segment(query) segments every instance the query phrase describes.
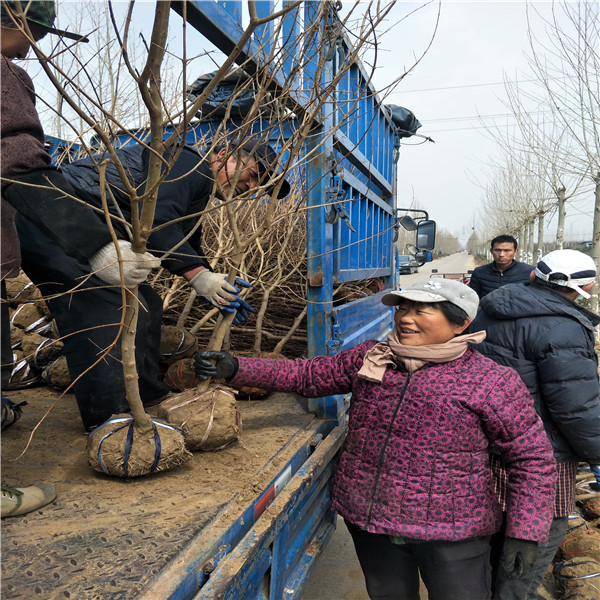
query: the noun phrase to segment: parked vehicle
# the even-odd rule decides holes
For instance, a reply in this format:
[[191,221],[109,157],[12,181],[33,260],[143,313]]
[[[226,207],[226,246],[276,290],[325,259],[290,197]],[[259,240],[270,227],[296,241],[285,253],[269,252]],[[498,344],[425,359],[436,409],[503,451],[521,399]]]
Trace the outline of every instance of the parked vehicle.
[[443,273],[439,273],[437,269],[432,269],[431,274],[431,278],[436,278],[436,277],[452,279],[460,281],[468,285],[472,274],[473,270],[469,270],[465,273],[466,272]]
[[399,273],[402,274],[404,273],[409,274],[418,273],[419,264],[415,258],[411,255],[398,255],[398,261]]
[[[135,600],[292,600],[300,596],[309,571],[335,528],[335,515],[331,512],[328,485],[336,455],[344,438],[348,397],[332,396],[312,400],[277,394],[263,402],[239,402],[244,429],[241,444],[215,452],[196,453],[189,464],[173,471],[135,480],[113,479],[85,469],[85,443],[77,420],[61,402],[37,433],[29,455],[14,468],[18,480],[57,483],[58,499],[38,516],[3,524],[2,592],[8,597],[26,597],[32,589],[43,598],[109,598]],[[303,175],[307,198],[307,356],[330,355],[369,339],[383,339],[393,326],[393,310],[381,306],[380,297],[399,284],[393,237],[397,224],[395,151],[401,136],[378,97],[363,66],[356,62],[340,83],[340,108],[335,95],[323,110],[322,122],[312,124],[310,144],[314,153],[317,137],[328,160],[310,160]],[[186,17],[212,44],[227,54],[239,43],[244,31],[239,13],[212,2],[172,2],[172,7]],[[386,288],[365,297],[334,304],[334,292],[342,283],[375,278]],[[257,40],[251,40],[239,59],[250,73],[265,71]],[[417,228],[418,250],[428,251],[434,248],[435,222],[427,220]],[[320,3],[307,2],[285,18],[288,23],[313,25],[309,12],[316,11]],[[299,47],[293,34],[280,39],[289,69],[297,70]],[[331,61],[352,55],[350,41],[336,38]],[[294,103],[315,101],[304,93],[289,98],[292,112]],[[236,457],[252,458],[245,471],[236,467]],[[354,126],[369,114],[369,130]],[[419,262],[408,263],[409,272],[417,272]],[[322,32],[344,31],[329,24]],[[276,451],[264,442],[275,439]],[[284,123],[291,136],[294,123]],[[16,456],[21,446],[6,455]]]

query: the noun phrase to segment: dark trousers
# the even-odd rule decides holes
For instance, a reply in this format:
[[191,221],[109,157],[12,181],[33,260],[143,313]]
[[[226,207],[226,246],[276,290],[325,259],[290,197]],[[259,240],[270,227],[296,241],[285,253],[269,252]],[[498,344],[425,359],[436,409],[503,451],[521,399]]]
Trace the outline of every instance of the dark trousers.
[[543,578],[556,554],[559,547],[564,539],[568,526],[568,517],[560,517],[553,519],[547,542],[538,544],[538,556],[531,570],[519,579],[509,579],[505,576],[500,563],[502,546],[504,541],[505,523],[500,531],[492,537],[492,560],[494,600],[538,600],[538,595],[537,591]]
[[[89,266],[67,255],[37,228],[19,215],[16,220],[22,249],[22,268],[32,281],[36,284],[47,301],[60,333],[79,409],[84,426],[88,430],[102,423],[114,413],[129,411],[129,406],[126,399],[119,328],[122,316],[123,300],[120,287],[109,287],[99,278],[90,274]],[[142,401],[151,402],[166,394],[169,390],[159,379],[160,340],[162,320],[162,299],[149,285],[145,284],[138,287],[139,313],[136,340],[136,364]]]
[[371,600],[419,600],[419,574],[428,590],[429,600],[489,600],[491,596],[490,539],[488,535],[457,542],[436,541],[412,543],[400,545],[393,543],[388,536],[366,532],[346,521],[365,577],[367,590]]

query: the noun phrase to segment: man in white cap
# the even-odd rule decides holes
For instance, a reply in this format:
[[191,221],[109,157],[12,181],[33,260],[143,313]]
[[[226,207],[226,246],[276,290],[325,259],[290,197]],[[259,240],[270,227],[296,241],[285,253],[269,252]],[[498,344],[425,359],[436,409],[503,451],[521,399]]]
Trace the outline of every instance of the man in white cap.
[[[477,347],[480,352],[499,363],[516,369],[531,393],[554,451],[559,476],[553,521],[548,542],[539,546],[538,558],[532,570],[519,580],[512,580],[504,576],[502,569],[497,569],[494,600],[537,600],[537,589],[566,533],[568,515],[575,510],[575,475],[580,460],[597,465],[600,461],[600,411],[598,362],[594,347],[594,329],[600,321],[599,317],[576,302],[579,297],[589,298],[597,273],[595,262],[590,256],[574,250],[556,250],[544,256],[531,275],[531,283],[505,285],[488,294],[481,300],[478,315],[472,326],[474,331],[486,330],[486,340]],[[492,464],[496,478],[498,497],[505,510],[510,500],[506,495],[506,475],[499,460],[493,457]]]

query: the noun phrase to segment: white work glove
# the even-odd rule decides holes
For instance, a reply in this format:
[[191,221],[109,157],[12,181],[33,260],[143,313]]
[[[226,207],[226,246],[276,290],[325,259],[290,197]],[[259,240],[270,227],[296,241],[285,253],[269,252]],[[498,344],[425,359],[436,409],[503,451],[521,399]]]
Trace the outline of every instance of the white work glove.
[[[132,288],[144,282],[152,269],[160,266],[160,259],[147,252],[143,254],[134,252],[130,242],[123,240],[117,240],[123,261],[123,277],[126,288]],[[111,242],[103,247],[88,259],[92,271],[105,282],[111,285],[121,285],[121,276],[116,246]]]
[[[188,283],[198,294],[206,299],[209,303],[218,308],[228,307],[239,302],[239,295],[240,290],[227,281],[227,275],[213,272],[207,269],[198,272]],[[250,287],[249,283],[236,277],[236,282],[243,287]]]

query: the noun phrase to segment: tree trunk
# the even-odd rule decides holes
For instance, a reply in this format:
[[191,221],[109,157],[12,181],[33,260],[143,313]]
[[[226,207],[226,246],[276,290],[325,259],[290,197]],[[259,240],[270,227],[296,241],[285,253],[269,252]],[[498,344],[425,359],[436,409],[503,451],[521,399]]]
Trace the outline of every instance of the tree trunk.
[[[600,171],[594,176],[595,190],[595,196],[592,243],[591,255],[595,262],[597,271],[600,260],[600,178]],[[591,300],[590,298],[591,310],[598,314],[598,283],[597,279],[591,291]],[[598,329],[596,326],[596,339],[599,340]]]
[[566,189],[563,186],[556,191],[558,203],[558,220],[556,242],[557,240],[557,249],[563,249],[564,239],[564,229],[566,213],[565,204]]
[[544,224],[544,220],[545,216],[543,212],[540,211],[538,218],[537,244],[535,260],[532,264],[536,264],[541,260],[543,253]]

